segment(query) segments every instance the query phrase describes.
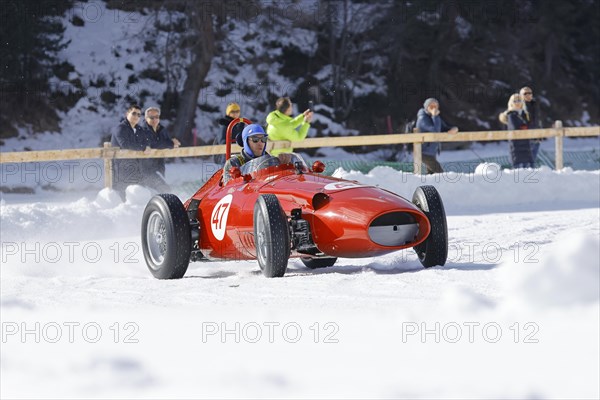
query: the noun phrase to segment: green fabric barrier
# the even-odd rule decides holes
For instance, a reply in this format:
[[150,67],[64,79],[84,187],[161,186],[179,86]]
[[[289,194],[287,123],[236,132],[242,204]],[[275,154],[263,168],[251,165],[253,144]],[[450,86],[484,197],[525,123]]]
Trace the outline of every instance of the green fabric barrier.
[[[388,166],[398,171],[413,172],[413,162],[372,161],[356,160],[334,160],[320,159],[326,164],[325,175],[332,175],[335,170],[340,167],[347,171],[358,171],[365,174],[370,172],[374,168],[380,166]],[[567,151],[563,152],[563,156],[564,166],[572,168],[574,170],[596,170],[600,169],[600,151],[597,149],[588,151]],[[445,171],[451,171],[459,173],[473,173],[478,165],[484,162],[499,164],[503,168],[512,168],[510,157],[508,156],[484,157],[481,159],[475,159],[441,163]],[[537,167],[544,165],[552,169],[556,168],[554,162],[555,156],[554,152],[541,150],[538,155],[536,162]],[[425,171],[424,164],[421,170]]]
[[[315,160],[319,159],[325,163],[326,168],[323,174],[330,176],[340,167],[347,171],[358,171],[365,174],[369,173],[373,168],[380,166],[386,166],[399,171],[413,173],[413,161],[407,162],[377,161],[353,160],[329,160],[325,158],[315,158],[306,160],[310,167]],[[563,151],[564,166],[572,168],[574,170],[600,170],[600,148],[586,151]],[[479,159],[442,163],[444,170],[448,172],[452,171],[459,173],[473,173],[476,167],[483,162],[494,163],[498,164],[503,168],[512,168],[510,158],[507,154],[506,156],[486,157]],[[173,188],[176,193],[185,193],[185,197],[194,193],[210,176],[207,176],[201,181],[188,182],[177,185]],[[552,169],[555,169],[555,152],[540,150],[536,163],[537,167],[544,165]],[[425,171],[424,164],[421,170]]]

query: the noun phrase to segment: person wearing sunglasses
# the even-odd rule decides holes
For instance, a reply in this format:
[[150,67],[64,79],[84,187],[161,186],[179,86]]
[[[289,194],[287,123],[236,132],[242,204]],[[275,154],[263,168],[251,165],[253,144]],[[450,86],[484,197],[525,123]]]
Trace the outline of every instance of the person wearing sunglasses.
[[[533,96],[533,91],[530,87],[524,86],[526,87],[521,88],[519,93],[524,101],[524,109],[528,112],[529,116],[528,129],[541,129],[542,127],[540,118],[539,107],[537,102]],[[531,139],[532,156],[534,161],[536,160],[540,147],[542,139],[536,138],[538,139]]]
[[146,123],[145,128],[151,133],[150,140],[150,147],[156,149],[165,149],[178,148],[181,144],[179,140],[175,138],[171,138],[164,126],[160,124],[161,112],[158,107],[148,107],[145,112],[145,119]]
[[268,136],[263,127],[257,124],[250,124],[245,127],[240,135],[238,135],[236,139],[238,144],[243,148],[240,154],[232,156],[225,164],[223,170],[223,181],[225,183],[231,178],[229,172],[233,167],[240,167],[247,162],[255,158],[268,154],[266,151]]
[[[215,144],[226,144],[226,134],[229,123],[235,119],[240,118],[241,114],[241,109],[239,104],[235,102],[231,102],[226,106],[225,116],[217,120],[218,124],[222,127],[221,134],[218,140]],[[241,133],[244,127],[244,123],[239,123],[233,127],[232,134],[232,138],[234,141],[237,135]]]
[[[515,93],[509,97],[506,114],[507,128],[509,130],[519,130],[528,129],[529,115],[525,109],[523,99],[519,93]],[[512,163],[514,168],[523,168],[534,167],[534,161],[532,155],[531,144],[529,139],[518,139],[509,141],[510,154]]]
[[[158,107],[150,107],[145,110],[145,128],[147,135],[148,146],[153,149],[170,149],[180,147],[180,143],[178,139],[170,137],[164,126],[160,124],[160,116],[161,112]],[[153,188],[158,192],[169,192],[170,188],[165,179],[165,160],[162,158],[148,158],[146,159],[140,159],[143,177],[143,185]]]
[[[226,142],[227,129],[229,125],[233,120],[241,117],[241,109],[239,104],[235,102],[231,102],[226,105],[225,116],[218,119],[217,122],[221,127],[221,133],[216,136],[213,142],[213,145],[225,144]],[[245,125],[245,124],[240,122],[234,126],[231,133],[232,143],[236,140],[236,138],[242,131]],[[224,155],[220,154],[214,155],[214,163],[220,164],[224,162]]]
[[[136,104],[133,104],[128,107],[124,118],[113,130],[111,138],[111,146],[126,150],[145,151],[149,146],[147,132],[140,123],[142,115],[141,111],[141,107]],[[113,159],[114,182],[113,187],[120,195],[122,199],[125,199],[125,190],[128,185],[139,184],[143,181],[142,166],[138,159]]]

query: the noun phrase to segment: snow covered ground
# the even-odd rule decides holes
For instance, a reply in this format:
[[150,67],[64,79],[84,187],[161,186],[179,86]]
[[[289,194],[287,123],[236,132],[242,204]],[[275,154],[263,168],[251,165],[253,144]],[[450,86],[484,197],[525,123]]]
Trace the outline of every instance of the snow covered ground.
[[[600,398],[600,350],[600,171],[500,170],[494,165],[481,165],[475,174],[448,174],[421,178],[380,166],[367,175],[339,170],[337,176],[379,185],[408,198],[419,184],[434,184],[441,193],[447,209],[450,241],[449,262],[443,267],[422,270],[414,252],[406,251],[372,259],[340,259],[334,267],[313,271],[292,259],[284,279],[264,279],[255,262],[192,263],[185,278],[176,282],[153,280],[143,261],[139,236],[141,214],[150,193],[139,187],[130,187],[127,202],[120,202],[112,192],[95,190],[56,192],[41,190],[37,195],[3,194],[0,201],[1,245],[1,398],[196,398],[200,397],[355,398]],[[169,177],[203,173],[200,167],[192,163],[168,164]],[[178,185],[178,195],[184,199],[193,193],[193,186]]]

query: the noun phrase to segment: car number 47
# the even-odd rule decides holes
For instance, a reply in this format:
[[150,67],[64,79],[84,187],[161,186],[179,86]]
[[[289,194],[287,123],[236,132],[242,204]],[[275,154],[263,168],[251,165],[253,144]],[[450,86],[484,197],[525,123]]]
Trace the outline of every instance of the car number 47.
[[217,240],[223,240],[225,233],[227,225],[227,221],[230,208],[233,196],[229,194],[224,197],[217,203],[213,209],[211,216],[211,229],[214,235]]

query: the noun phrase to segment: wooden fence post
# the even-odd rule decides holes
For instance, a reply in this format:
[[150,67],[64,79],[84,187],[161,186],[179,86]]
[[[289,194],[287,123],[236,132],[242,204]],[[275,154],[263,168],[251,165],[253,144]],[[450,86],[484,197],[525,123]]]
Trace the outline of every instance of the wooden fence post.
[[[109,157],[109,153],[106,149],[103,153],[104,165],[104,184],[105,188],[113,189],[113,164],[111,158]],[[107,149],[111,147],[111,142],[104,142],[103,147]]]
[[419,143],[413,143],[413,156],[414,170],[414,174],[419,175],[421,175],[422,171],[421,172],[422,164],[422,145],[419,141]]
[[563,150],[563,141],[565,132],[563,126],[562,121],[558,120],[554,122],[554,128],[557,130],[555,138],[555,169],[560,170],[564,167]]

